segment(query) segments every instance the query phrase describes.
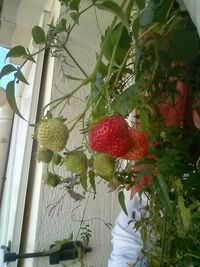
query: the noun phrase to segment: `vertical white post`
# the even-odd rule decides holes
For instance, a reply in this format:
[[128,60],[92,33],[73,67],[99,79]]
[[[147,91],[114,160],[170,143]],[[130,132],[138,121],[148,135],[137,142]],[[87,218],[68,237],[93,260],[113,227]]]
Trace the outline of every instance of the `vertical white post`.
[[0,204],[3,191],[3,186],[5,179],[5,172],[8,154],[8,150],[10,138],[11,129],[12,123],[13,113],[6,99],[6,94],[4,89],[0,87]]

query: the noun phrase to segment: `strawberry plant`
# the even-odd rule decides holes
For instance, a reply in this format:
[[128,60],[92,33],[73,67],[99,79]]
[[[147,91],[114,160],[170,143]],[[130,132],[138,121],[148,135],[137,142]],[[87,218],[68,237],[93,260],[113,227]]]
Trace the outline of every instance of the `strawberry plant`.
[[[6,89],[8,101],[16,114],[24,118],[18,109],[14,93],[15,84],[19,81],[27,83],[21,68],[29,61],[34,62],[37,54],[46,49],[53,56],[62,59],[67,55],[73,61],[73,67],[80,71],[80,77],[67,75],[68,79],[75,80],[79,83],[77,87],[51,102],[45,107],[43,116],[36,126],[35,136],[39,144],[38,160],[43,161],[47,166],[44,182],[54,187],[62,183],[71,197],[80,200],[84,197],[75,191],[80,184],[85,192],[92,189],[95,197],[97,185],[96,176],[108,183],[110,190],[115,190],[119,197],[119,201],[125,213],[124,190],[140,191],[147,195],[149,200],[140,221],[136,222],[136,230],[140,229],[144,245],[143,253],[149,260],[151,266],[198,266],[200,261],[200,211],[200,137],[199,126],[200,80],[199,76],[200,66],[200,43],[197,31],[187,11],[181,11],[178,3],[174,0],[159,1],[159,0],[122,1],[120,5],[110,0],[88,0],[88,6],[83,8],[80,0],[60,0],[63,10],[62,15],[55,25],[50,25],[47,34],[42,28],[35,26],[32,31],[33,42],[40,45],[40,49],[34,53],[21,46],[16,46],[9,51],[7,57],[21,57],[25,60],[21,67],[15,69],[8,64],[1,70],[0,77],[14,72],[14,80],[9,82]],[[97,54],[95,64],[90,74],[85,71],[68,48],[69,39],[81,21],[81,16],[90,9],[105,10],[115,16],[102,35]],[[89,89],[84,108],[71,124],[56,116],[56,109],[65,117],[62,107],[71,102],[74,96],[86,85]],[[67,140],[76,127],[81,126],[83,146],[69,150]],[[55,165],[73,174],[67,179],[58,175],[55,169]]]

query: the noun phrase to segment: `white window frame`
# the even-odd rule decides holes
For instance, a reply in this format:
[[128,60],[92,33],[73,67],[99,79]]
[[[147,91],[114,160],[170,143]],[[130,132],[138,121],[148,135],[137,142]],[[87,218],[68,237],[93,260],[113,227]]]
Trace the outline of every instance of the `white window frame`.
[[[44,58],[44,51],[37,56],[37,63],[28,65],[25,71],[30,78],[29,80],[30,86],[21,85],[19,88],[18,99],[18,107],[20,111],[27,120],[27,122],[15,115],[13,124],[10,148],[4,189],[2,201],[2,206],[0,212],[0,245],[7,246],[9,241],[11,241],[11,252],[19,253],[21,239],[21,235],[24,216],[24,212],[28,181],[32,152],[34,127],[29,126],[28,122],[35,123],[36,119],[42,74]],[[41,18],[42,24],[40,23],[43,27],[47,26],[51,14],[45,10]],[[4,257],[3,250],[0,250],[0,266],[7,266],[7,264],[2,262]],[[17,267],[17,261],[9,264],[10,267]],[[25,105],[30,102],[30,105]],[[40,185],[37,189],[40,190]],[[36,208],[35,212],[37,212]]]

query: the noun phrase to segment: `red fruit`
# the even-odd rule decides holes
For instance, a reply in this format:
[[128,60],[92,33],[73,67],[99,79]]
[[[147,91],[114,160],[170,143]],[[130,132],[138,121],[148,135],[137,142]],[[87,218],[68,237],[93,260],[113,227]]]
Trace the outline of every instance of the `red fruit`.
[[134,128],[130,128],[129,131],[130,144],[130,148],[128,152],[123,157],[123,159],[132,160],[140,160],[144,158],[147,155],[148,151],[148,138],[147,134],[143,132],[138,129]]
[[183,125],[184,121],[185,112],[186,112],[187,95],[188,89],[186,83],[182,81],[178,80],[176,84],[176,88],[177,90],[180,94],[180,96],[177,96],[174,104],[170,103],[169,99],[165,96],[159,108],[160,114],[163,116],[164,120],[164,124],[166,127],[170,127],[176,125]]
[[96,127],[91,128],[89,134],[89,143],[91,148],[96,151],[99,152],[105,153],[113,157],[120,157],[126,154],[129,148],[129,138],[128,125],[126,121],[122,116],[118,115],[112,115],[103,118],[94,126]]

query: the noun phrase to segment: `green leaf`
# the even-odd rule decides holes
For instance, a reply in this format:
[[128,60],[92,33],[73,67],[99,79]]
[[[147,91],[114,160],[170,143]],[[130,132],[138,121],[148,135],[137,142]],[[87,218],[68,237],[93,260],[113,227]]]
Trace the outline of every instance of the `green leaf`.
[[115,60],[118,65],[121,65],[130,47],[132,40],[132,39],[129,32],[126,27],[120,25],[121,23],[119,25],[118,35],[120,35],[120,36],[116,38],[116,43],[115,41],[114,46],[119,39],[118,45],[117,43],[117,48],[115,56]]
[[182,222],[186,231],[190,230],[189,229],[190,223],[190,209],[185,207],[183,196],[178,196],[178,206],[180,211],[180,215],[182,220]]
[[18,70],[14,75],[18,80],[26,84],[30,84],[28,82],[21,71],[22,70]]
[[79,10],[79,6],[81,1],[79,0],[73,0],[71,1],[70,2],[70,6],[69,6],[71,10],[74,10],[78,12]]
[[27,56],[27,54],[26,50],[23,46],[17,45],[19,46],[16,46],[10,49],[11,50],[7,53],[6,58],[6,59],[10,57],[20,57]]
[[46,39],[45,37],[45,33],[43,29],[42,28],[38,26],[34,26],[32,29],[32,35],[33,39],[36,44],[40,44],[45,43]]
[[137,108],[139,103],[140,97],[138,93],[139,90],[138,85],[139,84],[135,84],[133,85],[132,85],[125,90],[119,95],[116,96],[115,99],[111,105],[113,110],[115,110],[115,112],[119,113],[123,116],[125,117],[129,115],[133,110],[133,109]]
[[63,18],[56,24],[54,31],[56,32],[54,33],[61,33],[66,31],[67,30],[66,27],[67,20]]
[[147,111],[144,109],[140,109],[140,116],[139,114],[140,120],[141,130],[143,131],[147,130],[147,129],[149,125],[149,117]]
[[47,253],[49,254],[52,254],[57,252],[61,250],[62,246],[62,242],[58,243],[57,241],[57,244],[52,246],[48,251],[47,249]]
[[137,4],[139,10],[141,10],[145,8],[146,0],[136,0],[136,4]]
[[89,172],[89,178],[90,184],[94,192],[96,192],[96,188],[95,177],[95,172],[91,170]]
[[11,81],[7,84],[6,91],[7,100],[10,106],[14,112],[15,113],[21,118],[24,120],[26,119],[23,117],[18,109],[16,102],[15,95],[15,82],[13,81]]
[[36,62],[33,56],[32,56],[29,52],[27,56],[25,56],[26,59],[34,63],[36,63]]
[[73,240],[74,236],[74,234],[75,233],[71,232],[69,238],[66,240]]
[[74,11],[73,10],[70,14],[70,16],[74,21],[75,22],[78,24],[79,16],[80,16],[78,12]]
[[128,31],[129,29],[129,25],[125,14],[120,6],[114,2],[108,1],[104,1],[103,3],[99,4],[100,3],[96,4],[95,4],[99,9],[106,10],[113,13],[116,16],[122,21],[127,28]]
[[162,152],[152,145],[148,147],[150,148],[148,149],[149,153],[150,154],[160,157],[162,154]]
[[118,199],[122,209],[127,216],[128,214],[126,207],[125,200],[125,196],[123,191],[120,191],[118,194]]
[[81,185],[86,192],[87,190],[87,175],[83,175],[80,177],[80,181]]
[[199,52],[200,43],[199,42],[199,38],[197,32],[192,30],[188,28],[184,29],[180,28],[181,29],[176,30],[171,34],[169,44],[169,53],[172,59],[182,61],[187,63],[191,63],[197,56]]
[[122,22],[121,22],[116,25],[112,30],[111,32],[109,28],[106,29],[105,34],[105,38],[103,35],[101,38],[104,44],[103,45],[103,52],[105,57],[108,61],[109,62],[113,56],[113,51],[116,45],[116,49],[114,57],[114,64],[112,65],[121,65],[130,47],[130,46],[132,39],[129,32]]
[[8,64],[6,65],[2,68],[2,69],[0,73],[0,79],[5,76],[11,73],[12,72],[16,71],[17,70],[12,64]]
[[156,178],[155,180],[154,178],[154,182],[157,186],[157,189],[158,195],[163,206],[170,214],[172,216],[173,216],[173,212],[172,207],[170,203],[171,202],[170,199],[169,194],[169,190],[168,186],[165,181],[161,175],[157,175]]
[[145,169],[143,170],[138,172],[137,177],[136,177],[138,180],[142,177],[151,173],[153,171],[150,169]]
[[165,23],[164,22],[166,21],[169,10],[170,9],[172,4],[172,0],[149,0],[152,1],[153,5],[153,22]]
[[136,166],[148,164],[155,164],[157,162],[156,159],[152,158],[145,158],[145,159],[138,161],[133,165]]
[[140,28],[139,17],[138,17],[133,21],[132,28],[132,34],[135,40],[137,41]]

